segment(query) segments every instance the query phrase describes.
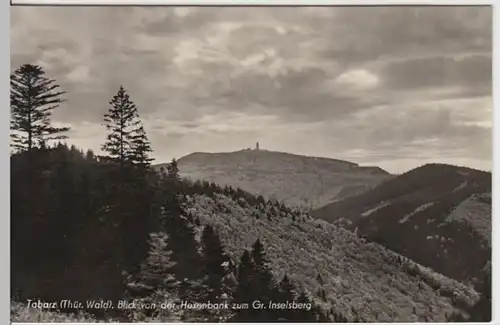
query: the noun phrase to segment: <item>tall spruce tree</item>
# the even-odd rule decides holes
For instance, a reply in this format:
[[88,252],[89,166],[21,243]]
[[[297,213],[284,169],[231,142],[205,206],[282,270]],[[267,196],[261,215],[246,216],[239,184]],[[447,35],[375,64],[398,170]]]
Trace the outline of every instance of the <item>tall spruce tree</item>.
[[147,252],[146,239],[156,223],[152,206],[153,191],[143,174],[143,170],[139,167],[148,167],[150,160],[148,155],[151,149],[140,120],[137,108],[124,88],[121,86],[110,102],[111,107],[104,117],[105,126],[108,131],[107,139],[101,148],[107,155],[106,159],[118,164],[120,169],[109,168],[109,182],[113,183],[114,191],[109,195],[112,200],[110,208],[116,227],[120,230],[116,237],[117,242],[121,242],[116,254],[122,257],[123,268],[130,271],[137,268]]
[[45,146],[48,140],[64,139],[68,137],[60,133],[68,131],[69,127],[54,127],[51,122],[51,117],[52,111],[56,108],[64,101],[61,97],[65,92],[58,90],[59,86],[55,82],[55,80],[47,78],[44,71],[40,66],[29,64],[23,64],[10,75],[11,92],[10,96],[11,110],[11,121],[10,125],[11,131],[12,146],[18,150],[31,152],[34,147],[39,146]]
[[142,166],[148,166],[152,159],[148,157],[151,149],[145,132],[140,120],[137,108],[124,88],[121,86],[110,102],[111,107],[108,112],[104,116],[105,125],[109,132],[107,139],[102,148],[103,151],[107,152],[110,159],[119,163],[122,170],[126,165],[133,164],[138,164]]

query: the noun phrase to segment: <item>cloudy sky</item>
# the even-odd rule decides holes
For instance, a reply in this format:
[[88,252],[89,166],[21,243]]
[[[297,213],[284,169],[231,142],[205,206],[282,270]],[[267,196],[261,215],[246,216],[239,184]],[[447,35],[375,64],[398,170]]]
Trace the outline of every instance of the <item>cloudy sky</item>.
[[489,170],[492,164],[492,9],[488,7],[375,7],[268,8],[261,7],[11,7],[11,59],[12,69],[26,62],[38,64],[67,91],[66,102],[54,114],[54,121],[72,126],[70,142],[82,147],[98,150],[105,137],[102,117],[109,107],[108,102],[122,84],[138,107],[154,149],[157,162],[162,162],[197,151],[217,152],[238,150],[254,146],[257,140],[264,149],[350,160],[365,165],[377,165],[391,172],[402,172],[428,162],[443,162]]

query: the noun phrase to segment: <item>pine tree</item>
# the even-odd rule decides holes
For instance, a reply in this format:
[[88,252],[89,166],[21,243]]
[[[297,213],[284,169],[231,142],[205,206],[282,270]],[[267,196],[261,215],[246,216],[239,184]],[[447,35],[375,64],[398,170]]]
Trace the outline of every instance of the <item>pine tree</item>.
[[152,190],[145,177],[141,173],[137,175],[136,170],[130,168],[139,164],[144,167],[148,167],[150,160],[147,156],[151,150],[139,117],[137,107],[121,85],[118,91],[109,102],[111,106],[109,110],[104,116],[105,125],[108,131],[107,139],[101,148],[108,155],[103,159],[119,164],[119,170],[110,169],[109,179],[115,190],[110,194],[110,198],[114,201],[110,209],[115,212],[111,215],[119,231],[116,240],[121,243],[117,252],[122,258],[123,267],[130,271],[137,268],[147,252],[146,240],[154,225],[151,206]]
[[257,239],[252,247],[252,258],[255,265],[256,275],[257,275],[256,280],[259,282],[255,284],[259,291],[259,299],[265,299],[269,300],[272,299],[273,291],[276,287],[269,265],[264,248],[260,240],[261,239]]
[[31,152],[35,146],[45,146],[48,140],[64,139],[68,138],[60,133],[70,131],[68,127],[56,128],[51,123],[51,115],[53,110],[58,107],[64,100],[60,97],[66,92],[58,91],[59,85],[55,84],[55,80],[47,78],[42,68],[36,65],[28,64],[24,64],[14,71],[10,78],[11,90],[10,101],[11,99],[11,137],[13,147],[18,150]]
[[238,288],[237,286],[235,297],[237,301],[242,303],[247,302],[255,298],[253,283],[253,279],[255,276],[255,267],[250,256],[250,251],[245,250],[241,256],[240,261],[238,265],[238,276],[237,274]]
[[160,233],[151,233],[149,242],[150,248],[147,259],[142,263],[139,274],[140,280],[138,283],[133,283],[129,284],[129,288],[136,288],[143,292],[153,292],[157,290],[167,290],[169,291],[176,290],[178,286],[178,282],[173,275],[171,271],[176,263],[171,260],[172,251],[168,249],[168,235],[162,232]]
[[195,232],[193,227],[183,215],[183,209],[180,200],[175,191],[165,193],[163,199],[165,202],[162,207],[161,218],[160,222],[162,227],[169,236],[170,240],[169,245],[173,252],[172,258],[176,263],[173,269],[174,274],[179,281],[187,280],[191,282],[201,280],[201,268],[203,264],[203,260],[198,251],[198,243],[195,238]]
[[121,86],[110,102],[111,107],[108,112],[104,116],[105,125],[109,132],[107,136],[107,140],[102,147],[103,151],[107,152],[110,159],[119,163],[122,170],[127,164],[135,164],[148,165],[152,160],[147,156],[151,151],[150,146],[140,120],[137,108],[124,88]]
[[226,274],[225,264],[229,263],[229,259],[225,252],[219,237],[210,225],[206,225],[203,231],[201,240],[204,257],[204,270],[207,277],[206,280],[207,285],[210,291],[208,298],[213,301],[219,300],[223,292],[222,291],[222,280]]
[[[253,284],[256,295],[256,300],[258,300],[265,304],[267,304],[279,297],[278,287],[274,280],[265,251],[260,239],[257,239],[252,247],[252,258],[254,263],[255,273],[253,280]],[[259,310],[254,312],[254,320],[271,321],[278,320],[280,314],[275,310]]]
[[[236,291],[234,297],[234,302],[241,304],[247,303],[251,305],[252,301],[256,300],[257,298],[254,285],[255,269],[254,265],[251,259],[250,252],[245,250],[241,258],[238,266],[237,279],[237,286]],[[250,315],[252,311],[249,309],[239,309],[236,318],[239,321],[246,321],[250,320]]]
[[139,303],[148,304],[155,304],[157,308],[145,309],[132,309],[129,316],[133,322],[143,322],[147,320],[161,320],[165,321],[170,316],[171,311],[160,308],[160,305],[165,302],[178,302],[179,281],[177,281],[172,273],[172,268],[175,264],[170,257],[172,253],[168,248],[168,235],[163,232],[150,234],[150,248],[148,256],[141,266],[137,281],[133,281],[130,275],[127,278],[128,282],[127,285],[130,296]]

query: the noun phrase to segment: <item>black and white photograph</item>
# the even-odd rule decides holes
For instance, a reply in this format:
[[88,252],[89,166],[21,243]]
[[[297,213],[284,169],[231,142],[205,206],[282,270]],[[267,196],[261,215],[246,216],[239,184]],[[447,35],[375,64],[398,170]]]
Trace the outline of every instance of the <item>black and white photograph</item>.
[[490,322],[492,318],[492,171],[493,165],[492,6],[303,6],[10,6],[10,317],[12,322],[117,322],[134,323],[209,322],[342,322]]

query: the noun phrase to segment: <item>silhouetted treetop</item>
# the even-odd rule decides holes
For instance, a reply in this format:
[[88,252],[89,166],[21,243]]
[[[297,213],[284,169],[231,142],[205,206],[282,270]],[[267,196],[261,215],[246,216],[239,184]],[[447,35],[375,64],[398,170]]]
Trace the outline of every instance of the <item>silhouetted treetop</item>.
[[121,86],[110,102],[111,107],[104,117],[105,126],[108,130],[107,140],[101,147],[103,151],[107,153],[110,159],[119,163],[122,169],[127,164],[139,165],[147,168],[152,160],[149,155],[152,151],[145,131],[139,118],[138,109],[124,88]]
[[61,97],[65,92],[58,90],[59,86],[55,82],[55,80],[47,78],[44,71],[40,66],[29,64],[23,64],[10,75],[11,93],[10,97],[11,107],[11,122],[10,126],[11,132],[12,146],[18,150],[31,152],[32,148],[36,146],[45,147],[48,140],[64,139],[68,138],[60,133],[69,131],[69,127],[54,127],[51,122],[52,111],[56,108],[64,101]]

